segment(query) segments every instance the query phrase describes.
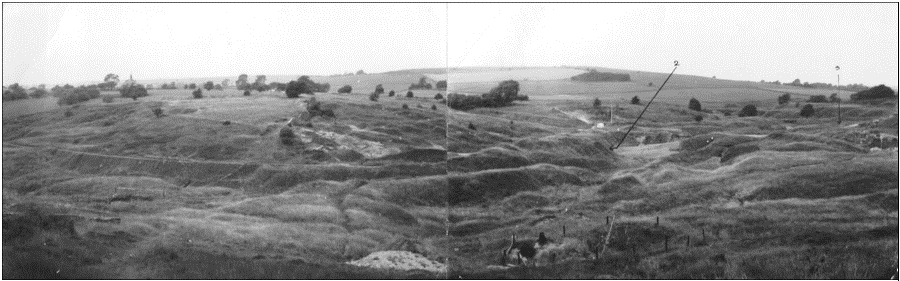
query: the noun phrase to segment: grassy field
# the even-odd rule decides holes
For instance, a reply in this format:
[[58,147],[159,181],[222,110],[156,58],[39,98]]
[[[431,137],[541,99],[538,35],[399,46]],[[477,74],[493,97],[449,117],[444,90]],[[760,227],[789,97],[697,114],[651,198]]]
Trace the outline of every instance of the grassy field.
[[[332,91],[288,100],[283,92],[204,91],[203,99],[193,99],[190,90],[152,90],[138,101],[120,98],[118,92],[103,92],[112,102],[97,99],[71,106],[57,106],[53,98],[4,102],[3,149],[4,278],[247,279],[445,279],[449,277],[487,279],[883,279],[896,272],[898,244],[898,153],[872,141],[877,133],[898,134],[896,101],[879,105],[841,104],[842,124],[837,124],[837,104],[814,104],[815,114],[800,118],[795,102],[778,106],[777,96],[790,92],[796,102],[827,91],[675,74],[632,131],[625,135],[657,88],[667,74],[599,68],[603,71],[630,73],[633,82],[570,82],[584,68],[479,68],[403,70],[379,74],[311,78],[332,85]],[[435,94],[485,92],[504,79],[516,79],[529,99],[509,106],[458,111],[433,98]],[[389,251],[405,251],[450,268],[449,272],[361,267],[350,264]],[[511,236],[534,239],[541,231],[555,241],[528,266],[503,265],[499,259]],[[449,79],[449,90],[415,90],[413,98],[404,97],[408,86],[424,76],[434,80]],[[305,107],[313,97],[336,117],[309,117]],[[398,94],[371,102],[369,95],[378,83]],[[757,105],[759,117],[737,117],[736,113],[747,104]],[[598,259],[596,246],[608,233],[612,223],[609,246]],[[702,112],[686,109],[691,97],[701,101]],[[293,145],[282,142],[281,130],[294,132]],[[341,85],[352,85],[353,94],[333,94]],[[297,77],[273,76],[267,80],[284,82]],[[628,103],[634,95],[643,101],[639,106]],[[603,102],[598,109],[592,105],[595,97]]]

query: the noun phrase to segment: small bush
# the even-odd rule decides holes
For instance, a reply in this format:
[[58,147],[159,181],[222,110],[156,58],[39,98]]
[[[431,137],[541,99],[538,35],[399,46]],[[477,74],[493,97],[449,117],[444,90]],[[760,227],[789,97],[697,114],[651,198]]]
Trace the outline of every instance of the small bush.
[[883,85],[876,86],[867,90],[861,91],[851,95],[851,100],[854,101],[875,99],[892,98],[897,98],[897,96],[893,90],[886,86],[882,84]]
[[441,93],[437,93],[434,97],[434,99],[439,100],[443,100],[444,98],[444,97]]
[[375,102],[377,102],[379,98],[379,94],[377,91],[372,93],[369,96],[369,100]]
[[649,82],[648,85],[648,87],[654,87],[654,84],[651,82]]
[[595,100],[593,102],[593,107],[596,108],[600,108],[602,103],[601,102],[599,99],[600,98],[595,98]]
[[631,104],[635,105],[639,105],[640,103],[640,99],[636,96],[634,96],[631,100]]
[[111,96],[103,96],[102,99],[103,102],[106,103],[112,103],[115,99],[115,97]]
[[405,110],[409,109],[408,105],[406,104],[402,104],[402,107],[401,108]]
[[748,117],[757,116],[757,108],[753,105],[745,105],[738,114],[739,117]]
[[293,145],[295,141],[296,136],[294,132],[291,128],[287,127],[283,127],[280,131],[279,133],[279,137],[283,145]]
[[781,105],[786,104],[790,102],[791,98],[790,94],[787,94],[787,93],[778,97],[778,104]]
[[804,105],[800,112],[800,116],[806,118],[808,118],[814,115],[815,111],[812,105],[811,104],[808,104]]
[[389,97],[394,97],[395,95],[395,91],[393,90],[391,90],[388,94]]
[[701,115],[696,115],[694,118],[695,121],[699,123],[700,122],[703,120],[703,116]]
[[441,80],[437,82],[436,81],[435,88],[440,89],[446,89],[447,87],[447,81],[445,80]]
[[251,94],[252,93],[248,90],[245,90],[243,93],[244,96],[250,96]]
[[223,124],[224,125],[226,126],[231,125],[231,122],[229,121],[224,121]]
[[375,89],[375,93],[377,94],[381,94],[385,91],[382,85],[383,84],[378,84]]
[[36,99],[42,98],[46,96],[47,96],[48,92],[47,90],[40,88],[38,88],[31,93],[30,92],[29,97]]
[[473,123],[469,122],[468,127],[468,129],[473,130],[473,131],[477,129],[476,128]]
[[157,107],[152,110],[153,114],[158,118],[160,118],[163,114],[163,110],[161,108]]
[[406,94],[406,97],[409,98],[413,98],[414,96],[413,92],[412,91],[408,91]]
[[338,89],[338,93],[351,93],[352,91],[352,87],[349,85],[345,85]]
[[811,95],[807,102],[814,103],[826,103],[828,102],[828,98],[824,95],[813,95],[812,97]]
[[696,111],[700,111],[702,110],[700,102],[696,99],[695,98],[691,98],[689,101],[688,109]]
[[841,102],[841,100],[838,96],[837,93],[834,93],[829,96],[829,102],[833,103],[840,102]]
[[192,92],[192,94],[194,99],[202,99],[203,97],[202,91],[201,89],[197,89]]

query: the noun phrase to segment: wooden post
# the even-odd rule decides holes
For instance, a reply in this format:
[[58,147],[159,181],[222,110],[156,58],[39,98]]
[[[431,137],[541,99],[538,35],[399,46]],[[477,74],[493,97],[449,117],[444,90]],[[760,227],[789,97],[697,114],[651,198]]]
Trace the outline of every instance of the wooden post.
[[562,237],[564,238],[566,235],[566,227],[564,224],[562,227]]
[[636,258],[637,258],[636,249],[636,245],[634,244],[632,244],[632,255]]
[[686,247],[685,245],[686,248],[690,247],[690,236],[687,236],[686,239],[686,245],[685,243]]
[[664,252],[667,252],[668,250],[669,236],[667,236],[669,235],[665,236],[664,248]]
[[609,216],[606,216],[606,225],[609,225]]
[[704,241],[706,240],[705,229],[706,228],[701,228],[702,234],[702,240]]
[[659,218],[657,215],[656,220],[655,228],[656,227],[660,226],[659,225]]

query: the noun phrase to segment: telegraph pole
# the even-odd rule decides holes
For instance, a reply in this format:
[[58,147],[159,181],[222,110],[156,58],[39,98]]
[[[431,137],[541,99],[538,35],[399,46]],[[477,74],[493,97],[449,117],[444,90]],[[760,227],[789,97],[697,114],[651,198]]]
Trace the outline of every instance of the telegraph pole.
[[[841,124],[842,120],[841,119],[841,100],[838,96],[838,124]],[[837,90],[840,91],[840,71],[839,73],[840,67],[838,66],[835,67],[837,74]]]

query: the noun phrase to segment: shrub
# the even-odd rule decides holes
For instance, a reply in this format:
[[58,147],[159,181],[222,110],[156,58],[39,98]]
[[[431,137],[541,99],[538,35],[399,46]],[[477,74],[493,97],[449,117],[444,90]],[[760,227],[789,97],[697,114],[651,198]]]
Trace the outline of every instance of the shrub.
[[222,91],[223,91],[223,89],[222,85],[217,84],[216,86],[215,84],[215,90]]
[[508,80],[502,82],[488,93],[480,96],[473,96],[461,94],[450,94],[447,96],[448,104],[451,108],[459,110],[467,110],[479,107],[498,107],[505,106],[515,101],[528,101],[527,95],[518,95],[519,83],[513,80]]
[[634,96],[631,100],[631,104],[638,105],[640,104],[640,99],[636,96]]
[[251,94],[252,93],[248,90],[245,90],[243,94],[245,96],[250,96]]
[[306,82],[290,81],[287,85],[285,89],[285,93],[288,98],[298,98],[302,94],[313,94],[313,92]]
[[811,104],[807,104],[805,105],[804,105],[800,112],[800,116],[806,118],[808,118],[812,116],[815,112],[815,111],[812,105]]
[[841,100],[838,96],[837,93],[834,93],[829,96],[829,102],[833,103],[840,102],[841,102]]
[[778,104],[781,105],[786,104],[790,102],[791,98],[790,94],[785,93],[785,94],[782,95],[778,97]]
[[389,97],[394,97],[395,95],[395,91],[393,90],[391,90],[388,94]]
[[213,90],[215,88],[215,84],[211,81],[206,81],[208,82],[204,83],[203,88],[207,90],[208,91]]
[[444,98],[444,97],[441,93],[437,93],[434,97],[434,99],[439,100],[443,100]]
[[375,89],[375,93],[377,94],[381,94],[384,93],[384,89],[382,85],[383,84],[378,84]]
[[158,118],[162,117],[163,111],[161,108],[157,107],[152,110],[153,114]]
[[224,121],[223,124],[224,125],[226,126],[231,125],[231,122],[229,121]]
[[106,103],[112,103],[114,101],[115,97],[111,96],[103,96],[102,99],[103,102]]
[[851,95],[851,101],[868,100],[874,99],[893,98],[897,98],[895,92],[891,89],[882,84],[883,85],[876,86],[869,89],[861,91]]
[[595,100],[593,102],[593,107],[596,108],[600,108],[602,103],[601,102],[599,99],[600,98],[595,98]]
[[287,127],[283,127],[280,131],[279,133],[279,137],[283,145],[293,145],[295,141],[296,136],[294,132],[291,128]]
[[828,102],[828,98],[824,95],[813,95],[812,97],[811,95],[807,102],[814,103],[826,103]]
[[377,102],[379,98],[379,96],[378,92],[374,92],[369,95],[369,100],[375,102]]
[[408,91],[406,94],[407,99],[408,98],[412,98],[414,97],[414,93],[412,91]]
[[427,83],[427,77],[421,77],[419,80],[418,84],[411,84],[408,89],[408,90],[421,89],[432,89],[432,85],[429,83]]
[[437,106],[433,104],[431,108],[431,109],[436,111],[437,110]]
[[696,115],[694,118],[695,121],[699,123],[700,122],[703,120],[703,116],[701,115]]
[[[98,87],[95,85],[88,86],[80,86],[76,88],[63,90],[59,99],[57,103],[60,105],[70,105],[90,100],[91,99],[98,98],[100,94]],[[134,98],[136,99],[136,95]]]
[[469,122],[468,127],[468,129],[473,130],[473,131],[477,129],[476,128],[473,123]]
[[689,101],[688,109],[696,111],[700,111],[702,110],[700,102],[696,99],[695,98],[691,98]]
[[447,87],[447,81],[445,80],[441,80],[437,82],[436,81],[435,88],[440,89],[446,89]]
[[739,117],[748,117],[757,116],[757,108],[753,105],[745,105],[738,114]]
[[196,90],[192,92],[193,98],[198,99],[202,99],[203,97],[202,90],[200,89],[196,89]]
[[654,87],[654,84],[651,82],[649,82],[648,85],[648,87]]
[[338,93],[351,93],[352,91],[352,87],[349,85],[345,85],[338,89]]
[[406,104],[402,104],[402,109],[406,110],[409,109],[408,105]]

